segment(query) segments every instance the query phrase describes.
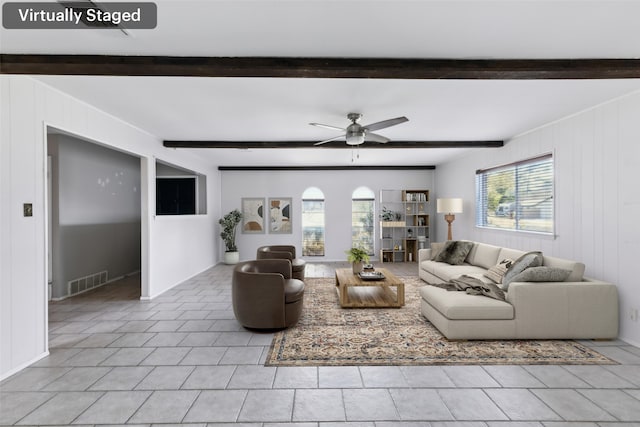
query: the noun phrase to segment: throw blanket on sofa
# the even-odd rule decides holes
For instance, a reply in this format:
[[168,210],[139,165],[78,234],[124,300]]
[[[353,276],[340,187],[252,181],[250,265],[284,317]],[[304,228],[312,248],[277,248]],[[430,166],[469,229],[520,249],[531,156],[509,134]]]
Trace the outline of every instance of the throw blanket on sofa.
[[478,279],[467,275],[463,275],[456,279],[452,279],[450,282],[430,285],[443,288],[449,291],[464,291],[468,294],[473,295],[481,295],[499,300],[505,301],[505,297],[504,293],[497,285],[489,283],[485,283]]

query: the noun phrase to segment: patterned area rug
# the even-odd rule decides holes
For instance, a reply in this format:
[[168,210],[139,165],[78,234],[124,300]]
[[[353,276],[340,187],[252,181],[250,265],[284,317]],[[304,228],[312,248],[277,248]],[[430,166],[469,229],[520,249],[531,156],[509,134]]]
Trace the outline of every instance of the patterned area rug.
[[265,366],[334,366],[357,365],[405,365],[518,364],[616,364],[614,362],[591,349],[571,340],[535,340],[449,341],[429,322],[420,314],[418,288],[423,282],[414,277],[401,277],[405,284],[406,305],[402,308],[378,309],[342,309],[339,305],[334,279],[307,279],[303,314],[297,326],[275,333]]

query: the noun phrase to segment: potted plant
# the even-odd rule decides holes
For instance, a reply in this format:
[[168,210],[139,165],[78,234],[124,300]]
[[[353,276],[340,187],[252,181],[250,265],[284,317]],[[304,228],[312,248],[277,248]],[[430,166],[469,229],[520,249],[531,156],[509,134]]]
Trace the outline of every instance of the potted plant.
[[347,254],[347,259],[352,265],[352,269],[354,274],[360,273],[363,269],[364,263],[369,263],[369,256],[366,250],[356,247],[352,247],[352,248],[344,252]]
[[224,264],[236,264],[239,260],[239,253],[235,242],[237,226],[241,222],[242,216],[239,210],[235,209],[219,220],[219,224],[221,225],[221,230],[220,235],[225,244],[225,249]]
[[393,221],[395,218],[395,213],[389,209],[383,206],[381,210],[380,217],[382,221]]

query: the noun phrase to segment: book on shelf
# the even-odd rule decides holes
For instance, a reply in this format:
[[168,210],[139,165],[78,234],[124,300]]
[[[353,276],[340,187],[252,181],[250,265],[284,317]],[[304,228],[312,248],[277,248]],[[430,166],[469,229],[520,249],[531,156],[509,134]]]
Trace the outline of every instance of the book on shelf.
[[427,197],[425,193],[421,192],[407,192],[406,195],[406,201],[413,202],[425,202],[427,201]]

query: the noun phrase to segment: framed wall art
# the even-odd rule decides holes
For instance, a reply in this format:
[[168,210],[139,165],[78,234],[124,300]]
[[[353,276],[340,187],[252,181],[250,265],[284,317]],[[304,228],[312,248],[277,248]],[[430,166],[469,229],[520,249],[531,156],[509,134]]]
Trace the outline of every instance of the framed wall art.
[[242,233],[265,233],[265,198],[242,198],[242,212],[243,216],[242,221]]
[[276,234],[288,234],[292,233],[291,210],[291,198],[269,198],[269,232]]

